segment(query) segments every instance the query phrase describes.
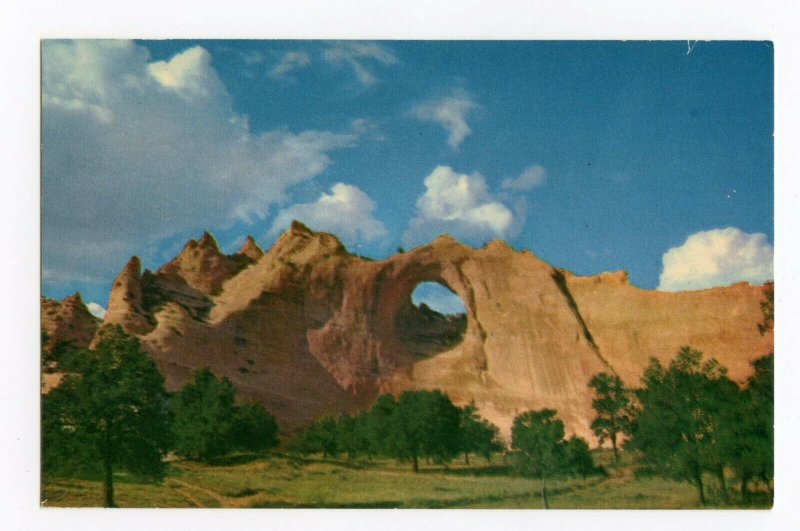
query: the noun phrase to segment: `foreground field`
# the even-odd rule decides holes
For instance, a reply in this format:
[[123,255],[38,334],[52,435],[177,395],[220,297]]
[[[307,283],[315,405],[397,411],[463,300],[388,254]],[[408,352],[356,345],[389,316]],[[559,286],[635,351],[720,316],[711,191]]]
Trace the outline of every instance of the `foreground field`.
[[[182,461],[172,463],[168,475],[161,484],[136,483],[123,475],[117,475],[116,490],[117,503],[121,507],[201,507],[220,508],[310,507],[423,508],[542,508],[539,480],[507,476],[507,468],[499,463],[452,464],[448,467],[422,466],[419,474],[414,474],[408,465],[387,461],[306,459],[282,455],[272,456],[238,455],[213,465]],[[695,489],[688,484],[655,478],[635,478],[631,466],[624,465],[602,476],[562,479],[549,483],[550,507],[557,509],[592,508],[635,508],[648,509],[699,508]],[[42,489],[42,507],[102,507],[102,487],[100,481],[56,478],[45,478]]]

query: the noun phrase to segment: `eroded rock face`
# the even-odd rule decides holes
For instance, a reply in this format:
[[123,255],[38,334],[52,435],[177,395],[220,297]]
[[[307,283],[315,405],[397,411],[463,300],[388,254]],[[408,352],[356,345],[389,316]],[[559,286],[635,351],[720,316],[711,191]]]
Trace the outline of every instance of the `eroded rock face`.
[[[593,414],[587,381],[599,371],[616,371],[630,384],[636,384],[650,356],[670,360],[681,346],[689,344],[728,365],[732,378],[742,380],[749,374],[749,361],[769,351],[772,338],[759,336],[755,328],[760,316],[761,287],[742,285],[696,292],[664,293],[641,290],[629,285],[623,272],[581,278],[556,269],[528,252],[518,252],[499,241],[474,250],[444,235],[429,244],[378,262],[351,256],[334,235],[314,232],[297,222],[264,254],[250,239],[237,255],[223,256],[210,236],[188,244],[180,256],[155,273],[141,274],[138,258],[131,261],[114,283],[105,320],[138,335],[163,372],[169,388],[175,390],[189,380],[194,369],[205,366],[232,380],[240,397],[259,400],[272,410],[284,428],[297,428],[322,414],[366,408],[379,392],[440,388],[460,405],[474,400],[483,415],[508,434],[514,415],[529,408],[554,407],[570,432],[593,440],[589,427]],[[420,282],[439,282],[461,297],[467,310],[466,323],[449,323],[435,318],[411,304],[411,294]],[[439,349],[428,334],[438,329],[446,334]]]
[[84,304],[81,295],[77,293],[60,301],[55,300],[45,297],[41,297],[41,311],[42,317],[41,328],[48,336],[47,342],[42,346],[46,350],[51,350],[61,343],[77,348],[84,348],[88,346],[99,328],[101,320],[92,315]]

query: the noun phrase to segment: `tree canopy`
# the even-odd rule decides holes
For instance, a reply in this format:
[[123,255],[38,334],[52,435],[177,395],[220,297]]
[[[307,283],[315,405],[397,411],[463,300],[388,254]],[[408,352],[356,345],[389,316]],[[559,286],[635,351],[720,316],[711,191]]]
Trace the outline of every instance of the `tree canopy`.
[[163,378],[150,358],[142,351],[138,340],[128,335],[118,326],[109,326],[101,329],[95,349],[81,349],[73,352],[67,373],[58,387],[42,397],[42,467],[44,473],[83,472],[103,474],[104,502],[107,507],[115,507],[113,470],[122,468],[142,477],[156,480],[162,478],[165,470],[162,459],[171,441]]
[[725,463],[725,428],[730,425],[731,404],[737,400],[738,387],[726,376],[726,370],[714,360],[702,361],[702,353],[687,346],[682,348],[666,369],[657,359],[652,359],[643,376],[643,387],[636,392],[640,405],[640,409],[632,424],[631,446],[641,451],[646,464],[654,470],[666,475],[692,483],[698,490],[700,502],[705,505],[706,501],[703,479],[703,470],[720,472]]
[[591,424],[591,428],[602,445],[606,440],[611,442],[614,455],[614,462],[618,463],[618,451],[619,435],[629,432],[631,420],[631,403],[632,393],[625,386],[619,376],[606,373],[599,373],[590,380],[589,385],[594,391],[592,406],[596,412],[596,416]]
[[421,458],[444,464],[460,452],[474,452],[487,458],[494,452],[502,449],[497,427],[478,416],[473,404],[460,409],[453,405],[447,395],[438,391],[406,391],[396,399],[390,394],[380,395],[369,411],[354,416],[343,414],[337,417],[323,417],[307,428],[297,433],[290,442],[290,449],[302,453],[321,453],[323,458],[345,452],[351,458],[362,453],[369,456],[382,455],[410,461],[415,472],[419,470],[419,462]]
[[535,411],[528,411],[517,416],[514,420],[512,428],[512,447],[515,451],[515,468],[524,475],[541,478],[541,494],[544,508],[549,508],[548,502],[546,484],[547,479],[557,474],[562,468],[565,460],[563,440],[565,432],[563,422],[557,419],[555,410],[545,409]]
[[469,454],[472,453],[478,454],[488,460],[492,454],[503,449],[503,444],[500,439],[498,427],[478,415],[477,409],[474,402],[460,408],[461,451],[464,453],[466,464],[469,464]]
[[245,450],[258,451],[277,446],[277,425],[273,416],[266,411],[261,404],[251,403],[241,406],[236,405],[233,385],[226,377],[218,378],[206,367],[195,372],[193,381],[186,384],[174,397],[171,404],[173,416],[173,430],[175,442],[175,452],[179,455],[202,460],[209,460],[223,455],[233,450]]

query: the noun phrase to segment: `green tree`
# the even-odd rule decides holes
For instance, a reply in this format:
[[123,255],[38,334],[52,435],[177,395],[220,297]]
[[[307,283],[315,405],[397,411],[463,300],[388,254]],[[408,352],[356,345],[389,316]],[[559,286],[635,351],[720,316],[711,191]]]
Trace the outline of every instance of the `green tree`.
[[274,416],[267,412],[263,405],[255,402],[235,407],[231,432],[232,446],[238,450],[261,451],[273,448],[278,445],[278,427]]
[[324,417],[317,420],[310,426],[295,435],[290,444],[290,450],[303,454],[321,453],[324,460],[329,456],[335,457],[339,454],[340,448],[337,425],[336,421],[330,417]]
[[418,461],[420,457],[431,458],[438,462],[446,462],[460,451],[460,411],[442,391],[407,391],[401,394],[393,411],[391,419],[389,451],[397,458],[411,460],[414,472],[418,472],[419,468]]
[[728,462],[738,477],[740,484],[740,494],[744,503],[749,502],[748,484],[757,478],[763,482],[771,495],[771,483],[773,478],[774,444],[774,354],[770,353],[752,362],[754,373],[747,381],[746,387],[742,390],[731,415],[732,420],[728,434]]
[[207,368],[201,368],[194,373],[194,379],[183,387],[172,400],[171,407],[174,419],[173,430],[175,441],[175,452],[180,455],[205,461],[228,453],[234,447],[232,437],[235,409],[233,384],[226,378],[219,379]]
[[545,509],[549,508],[547,493],[547,480],[557,474],[562,468],[565,462],[563,438],[565,433],[563,421],[556,419],[556,410],[546,409],[535,411],[528,411],[515,417],[512,428],[512,447],[515,451],[515,468],[521,473],[526,476],[541,478],[541,496],[543,505]]
[[[740,483],[740,493],[744,504],[749,502],[748,484],[754,479],[762,480],[771,496],[772,490],[774,451],[774,353],[771,351],[766,355],[752,361],[753,371],[739,397],[731,414],[733,421],[728,432],[727,446],[730,467],[735,471]],[[759,332],[762,336],[774,328],[774,284],[768,281],[763,288],[764,298],[761,303],[762,320],[757,326]]]
[[393,425],[392,419],[397,406],[396,402],[391,394],[383,394],[378,397],[375,403],[366,415],[362,429],[367,442],[367,452],[368,456],[379,455],[392,455],[394,454],[391,436]]
[[594,463],[588,444],[585,439],[577,436],[573,436],[564,443],[565,462],[565,472],[572,474],[577,474],[584,478],[599,471]]
[[460,417],[461,449],[464,454],[466,464],[469,465],[469,453],[475,453],[490,461],[492,453],[503,450],[503,446],[499,436],[499,428],[478,415],[474,402],[460,409]]
[[640,405],[640,409],[632,424],[630,445],[642,452],[644,462],[657,472],[678,479],[682,479],[696,486],[701,504],[706,504],[702,471],[707,470],[720,474],[725,464],[725,427],[729,421],[729,407],[727,403],[734,394],[737,386],[727,378],[725,369],[712,359],[702,364],[702,353],[687,346],[682,348],[667,369],[658,360],[652,359],[643,376],[643,387],[636,392]]
[[592,406],[597,414],[591,424],[591,428],[602,444],[606,441],[610,441],[613,449],[614,463],[618,463],[618,457],[619,436],[629,432],[631,417],[631,393],[625,386],[619,376],[606,373],[599,373],[590,380],[589,385],[594,391]]
[[163,378],[150,358],[142,351],[138,339],[129,336],[118,326],[107,326],[100,330],[97,344],[93,350],[81,349],[74,352],[70,365],[70,372],[66,374],[58,387],[42,398],[43,433],[42,468],[45,473],[83,470],[103,473],[104,506],[114,508],[114,470],[123,468],[140,477],[156,480],[163,478],[165,467],[162,459],[170,443],[169,419]]
[[368,414],[364,413],[354,416],[347,414],[340,415],[336,421],[337,439],[341,451],[347,453],[348,459],[352,459],[361,454],[368,453],[370,449],[370,442],[368,438],[368,433],[366,429]]

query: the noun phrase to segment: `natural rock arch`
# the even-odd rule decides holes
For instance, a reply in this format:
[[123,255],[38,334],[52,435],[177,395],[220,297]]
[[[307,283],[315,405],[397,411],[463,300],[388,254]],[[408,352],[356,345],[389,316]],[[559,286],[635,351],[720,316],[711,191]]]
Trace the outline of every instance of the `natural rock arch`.
[[[599,371],[614,371],[633,386],[652,355],[667,362],[682,345],[689,344],[728,366],[732,378],[745,379],[750,370],[749,361],[769,350],[773,336],[760,337],[755,330],[762,294],[758,286],[739,285],[696,292],[664,293],[641,290],[630,285],[624,272],[580,278],[551,266],[527,251],[518,252],[498,240],[474,250],[445,235],[428,244],[378,262],[351,255],[333,235],[314,232],[297,222],[266,253],[250,252],[221,256],[210,235],[193,245],[204,252],[185,252],[143,284],[139,261],[134,258],[118,277],[112,290],[106,322],[117,322],[139,336],[164,373],[170,389],[180,388],[196,367],[206,365],[233,381],[241,397],[258,399],[271,409],[284,427],[299,427],[320,415],[367,407],[378,392],[410,389],[442,389],[459,405],[474,401],[481,412],[508,436],[514,415],[528,409],[555,408],[569,431],[593,440],[589,426],[593,417],[588,380]],[[397,324],[398,316],[409,309],[413,287],[424,281],[440,282],[464,300],[467,324],[462,341],[431,356],[418,356],[403,343]],[[158,304],[149,306],[152,285],[160,288]],[[215,281],[206,287],[206,275]]]

